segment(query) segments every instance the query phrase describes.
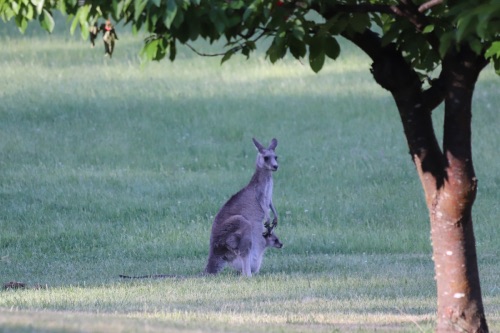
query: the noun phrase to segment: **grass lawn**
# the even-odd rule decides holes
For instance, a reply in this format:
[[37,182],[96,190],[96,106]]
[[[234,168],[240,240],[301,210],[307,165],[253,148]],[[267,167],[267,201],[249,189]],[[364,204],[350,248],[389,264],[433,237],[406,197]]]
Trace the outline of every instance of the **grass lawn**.
[[[4,23],[0,23],[0,260],[0,283],[18,281],[42,288],[0,291],[0,332],[433,332],[436,305],[428,221],[422,190],[410,158],[395,105],[388,93],[372,82],[368,59],[344,42],[342,57],[315,74],[305,64],[289,59],[272,66],[258,53],[248,61],[236,56],[221,67],[219,58],[200,58],[180,47],[177,61],[140,65],[137,55],[143,38],[120,31],[113,59],[105,58],[101,40],[95,49],[63,29],[50,36],[33,28],[23,36]],[[269,249],[259,276],[245,280],[228,270],[215,277],[195,277],[205,266],[212,218],[225,201],[248,182],[254,170],[255,152],[251,137],[266,143],[277,137],[280,169],[275,175],[274,203],[281,218],[276,232],[285,246],[282,250]],[[498,145],[500,134],[498,79],[490,68],[483,73],[475,93],[473,127],[474,161],[479,183],[474,219],[484,300],[491,333],[500,331],[500,235],[498,230],[500,179]],[[117,275],[176,274],[184,278],[157,280],[120,280]],[[435,112],[436,124],[442,124],[442,110]]]

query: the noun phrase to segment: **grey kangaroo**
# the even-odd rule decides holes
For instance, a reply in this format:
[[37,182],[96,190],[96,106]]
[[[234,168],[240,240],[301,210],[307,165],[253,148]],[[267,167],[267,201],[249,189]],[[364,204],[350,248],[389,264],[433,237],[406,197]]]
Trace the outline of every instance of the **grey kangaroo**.
[[[278,222],[278,216],[272,201],[273,184],[272,173],[278,169],[277,157],[275,151],[277,140],[273,138],[268,148],[261,145],[257,140],[253,139],[254,144],[258,151],[255,172],[248,185],[230,198],[222,207],[217,214],[213,222],[210,240],[210,246],[208,260],[204,271],[202,275],[218,273],[228,264],[246,276],[250,276],[254,273],[259,273],[265,251],[269,247],[281,248],[283,245],[273,231]],[[133,276],[119,275],[123,278],[174,278],[180,276],[160,274],[156,275]],[[274,216],[271,226],[269,210]]]
[[260,269],[265,251],[268,247],[281,248],[283,245],[275,234],[271,225],[266,223],[267,232],[261,233],[259,238],[254,238],[252,225],[245,219],[240,216],[234,216],[221,224],[214,232],[212,236],[214,240],[212,250],[212,256],[222,261],[216,272],[208,272],[206,269],[205,273],[214,274],[222,270],[226,263],[245,276],[251,276],[252,273],[258,273]]
[[[212,227],[209,254],[205,270],[205,274],[218,274],[228,262],[234,268],[240,271],[245,276],[249,276],[259,271],[266,247],[272,246],[280,248],[282,245],[271,230],[278,225],[278,215],[272,202],[273,184],[272,173],[278,169],[277,157],[275,150],[278,141],[274,138],[267,149],[254,138],[253,142],[257,150],[256,169],[248,185],[235,194],[224,204],[215,217]],[[270,223],[270,210],[274,216],[271,227]],[[268,230],[263,233],[264,227]]]
[[[258,251],[254,248],[252,253],[251,250],[252,241],[251,226],[246,222],[242,222],[237,219],[225,222],[218,230],[218,233],[215,238],[220,240],[215,249],[216,255],[222,258],[222,260],[230,265],[236,270],[243,274],[244,263],[242,258],[252,254],[250,271],[254,273],[258,272],[260,268],[265,250],[269,247],[281,248],[283,245],[274,233],[272,225],[266,224],[267,231],[262,234],[258,241]],[[158,274],[154,275],[133,276],[123,275],[118,275],[122,278],[129,279],[143,279],[150,278],[154,279],[169,278],[187,278],[187,276],[183,276],[167,274]],[[204,272],[199,275],[205,275],[208,273]]]

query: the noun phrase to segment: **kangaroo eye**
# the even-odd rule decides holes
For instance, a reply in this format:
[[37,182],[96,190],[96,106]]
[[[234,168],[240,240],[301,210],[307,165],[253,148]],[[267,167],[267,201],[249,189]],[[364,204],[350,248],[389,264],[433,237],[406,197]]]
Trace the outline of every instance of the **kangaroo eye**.
[[265,162],[268,162],[270,158],[269,156],[265,156],[264,159]]
[[278,160],[278,156],[275,156],[275,160],[277,161]]

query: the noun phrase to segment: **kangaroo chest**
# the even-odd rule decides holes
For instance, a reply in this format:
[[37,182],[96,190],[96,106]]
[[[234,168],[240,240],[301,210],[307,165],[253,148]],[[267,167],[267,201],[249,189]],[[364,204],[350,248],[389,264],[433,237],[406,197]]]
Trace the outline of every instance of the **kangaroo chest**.
[[273,182],[271,177],[263,186],[257,188],[256,197],[257,200],[262,209],[266,216],[267,216],[269,211],[270,205],[272,201],[273,189]]

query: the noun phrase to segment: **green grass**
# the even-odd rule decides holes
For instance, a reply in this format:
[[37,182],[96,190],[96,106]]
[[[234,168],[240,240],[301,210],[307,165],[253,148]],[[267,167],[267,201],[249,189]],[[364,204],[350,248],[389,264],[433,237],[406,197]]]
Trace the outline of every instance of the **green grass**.
[[[370,77],[368,59],[345,43],[341,60],[328,63],[320,74],[314,74],[306,65],[290,59],[272,66],[259,55],[247,61],[237,57],[220,67],[220,59],[198,57],[184,49],[174,64],[167,61],[140,66],[137,55],[142,39],[120,31],[114,59],[104,59],[101,44],[91,50],[85,42],[61,32],[48,36],[33,28],[23,37],[4,24],[0,31],[0,280],[46,285],[49,289],[0,291],[0,332],[167,331],[366,332],[381,331],[432,332],[436,305],[427,213],[420,184],[408,153],[395,106],[388,93],[376,85]],[[253,136],[264,142],[277,137],[281,168],[275,175],[274,201],[281,218],[277,232],[286,247],[268,251],[260,275],[248,281],[228,271],[214,278],[194,278],[204,268],[212,218],[227,198],[247,183],[254,169],[255,152],[251,140]],[[497,146],[500,128],[496,106],[500,103],[497,79],[490,69],[482,75],[475,94],[473,129],[475,166],[480,185],[474,216],[484,299],[491,332],[500,331],[498,199],[500,157]],[[120,281],[118,274],[167,273],[194,277],[159,281]],[[442,112],[436,111],[436,123],[442,122]]]

